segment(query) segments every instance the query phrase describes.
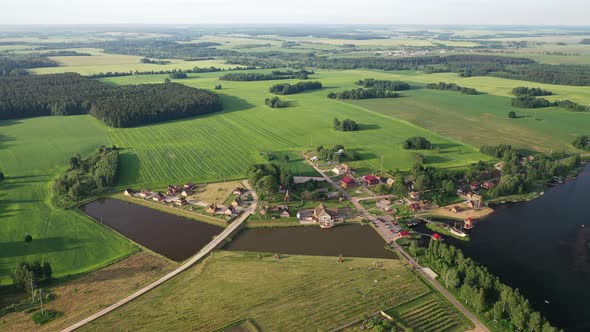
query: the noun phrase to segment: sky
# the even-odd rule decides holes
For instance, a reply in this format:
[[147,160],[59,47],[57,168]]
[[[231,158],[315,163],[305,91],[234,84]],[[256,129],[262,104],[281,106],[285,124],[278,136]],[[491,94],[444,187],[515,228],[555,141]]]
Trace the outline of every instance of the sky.
[[393,24],[423,24],[430,25],[451,24],[482,25],[590,25],[590,0],[98,0],[0,0],[0,24],[16,24],[20,25],[35,24]]

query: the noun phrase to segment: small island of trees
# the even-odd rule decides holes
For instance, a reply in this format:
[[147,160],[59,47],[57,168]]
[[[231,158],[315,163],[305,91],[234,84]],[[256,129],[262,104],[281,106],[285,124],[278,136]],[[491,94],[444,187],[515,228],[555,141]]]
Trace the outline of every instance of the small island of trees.
[[323,88],[321,82],[315,81],[311,81],[309,82],[300,82],[293,84],[288,83],[284,83],[276,84],[270,87],[269,90],[272,93],[282,95],[286,95],[299,93],[308,90],[315,90]]
[[339,120],[338,118],[334,118],[333,123],[334,129],[341,131],[357,131],[359,128],[358,124],[354,121],[350,119]]
[[551,91],[544,90],[540,88],[517,87],[516,87],[512,91],[513,94],[517,96],[545,96],[552,95]]
[[400,91],[405,90],[409,90],[410,86],[408,83],[400,81],[378,80],[371,78],[368,79],[360,80],[354,84],[362,86],[366,88],[372,88],[382,90]]
[[270,107],[273,108],[283,108],[288,106],[288,102],[282,101],[276,96],[273,97],[265,99],[265,104]]
[[472,88],[463,87],[458,85],[454,83],[438,82],[440,83],[431,83],[426,86],[429,89],[443,90],[450,91],[460,92],[460,93],[468,95],[476,95],[479,93],[476,89]]
[[403,147],[405,149],[420,150],[424,150],[431,149],[432,145],[430,141],[423,137],[413,137],[408,139],[404,142]]
[[386,90],[374,89],[373,88],[367,89],[359,88],[351,90],[346,90],[339,92],[330,92],[327,97],[331,99],[351,99],[355,100],[360,99],[387,98],[395,98],[399,97],[399,94],[391,91]]

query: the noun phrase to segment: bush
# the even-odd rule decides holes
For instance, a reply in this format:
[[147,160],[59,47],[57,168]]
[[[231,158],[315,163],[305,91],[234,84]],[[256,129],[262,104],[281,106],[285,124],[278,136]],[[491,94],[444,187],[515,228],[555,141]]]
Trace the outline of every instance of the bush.
[[576,148],[584,150],[590,151],[590,137],[587,135],[583,135],[578,137],[572,142],[572,145]]
[[516,112],[514,111],[510,111],[508,114],[508,118],[509,118],[513,119],[517,117]]
[[62,314],[63,313],[51,310],[44,310],[43,312],[39,311],[34,312],[31,316],[31,320],[38,325],[42,325],[47,323],[61,316]]
[[270,107],[273,108],[280,108],[287,107],[288,105],[288,103],[280,100],[279,98],[275,96],[275,97],[265,99],[265,104]]
[[33,242],[32,241],[32,236],[29,234],[28,234],[24,237],[24,241],[27,243]]
[[174,72],[176,73],[172,73],[168,76],[172,79],[184,79],[188,77],[186,73],[182,72]]

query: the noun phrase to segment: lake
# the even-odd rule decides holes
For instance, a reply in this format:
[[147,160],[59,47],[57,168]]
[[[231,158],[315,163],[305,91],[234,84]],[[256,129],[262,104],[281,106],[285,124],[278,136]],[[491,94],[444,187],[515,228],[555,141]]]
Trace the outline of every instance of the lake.
[[384,248],[385,242],[369,225],[363,226],[356,224],[341,224],[329,229],[322,229],[316,226],[273,228],[255,228],[242,230],[224,249],[236,251],[252,251],[287,254],[329,256],[360,257],[392,259],[397,259],[396,255]]
[[115,199],[107,198],[102,198],[84,205],[79,209],[97,221],[113,229],[132,240],[164,256],[176,261],[182,261],[195,254],[221,232],[223,228],[157,210]]
[[445,240],[462,249],[465,254],[485,266],[505,283],[520,290],[530,301],[534,308],[540,311],[555,325],[568,331],[590,331],[590,250],[588,246],[590,219],[590,166],[587,166],[576,180],[548,189],[543,196],[530,202],[514,203],[498,206],[494,214],[479,222],[470,233],[471,242],[463,242],[446,237]]

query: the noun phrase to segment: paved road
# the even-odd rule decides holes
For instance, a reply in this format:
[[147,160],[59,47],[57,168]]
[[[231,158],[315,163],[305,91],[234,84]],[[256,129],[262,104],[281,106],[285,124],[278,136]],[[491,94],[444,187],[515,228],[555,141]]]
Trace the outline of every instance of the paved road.
[[[375,217],[368,213],[359,202],[361,199],[352,197],[350,194],[336,183],[321,170],[313,164],[311,164],[317,172],[323,176],[326,180],[340,191],[344,197],[352,203],[358,211],[360,216],[366,218],[371,221],[374,227],[385,241],[390,245],[403,257],[435,288],[451,303],[470,320],[475,325],[474,332],[489,332],[485,325],[459,302],[455,298],[452,294],[448,292],[445,288],[423,271],[422,267],[409,255],[405,252],[401,246],[396,243],[396,240],[399,239],[398,235],[393,233],[387,228]],[[371,197],[371,199],[380,198],[383,196],[378,196],[376,197]]]
[[[158,280],[137,291],[129,296],[94,314],[62,330],[62,332],[66,332],[73,331],[130,302],[153,289],[169,280],[187,269],[193,265],[208,254],[228,236],[234,231],[247,219],[250,214],[255,212],[257,204],[258,198],[255,192],[252,191],[253,197],[253,201],[249,208],[246,210],[222,232],[217,236],[208,244],[204,247],[195,255],[179,267]],[[244,180],[244,183],[247,189],[252,190],[252,189],[248,182]]]

